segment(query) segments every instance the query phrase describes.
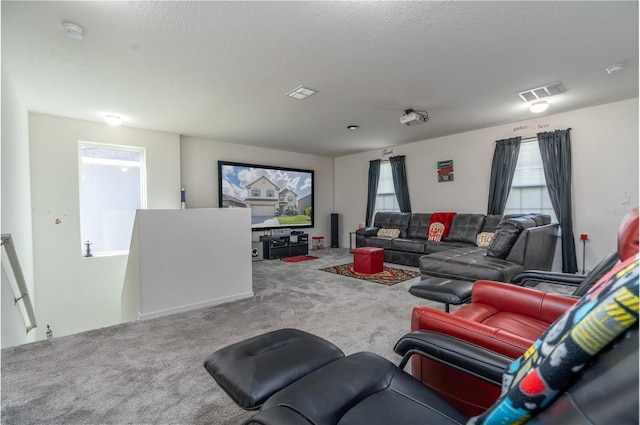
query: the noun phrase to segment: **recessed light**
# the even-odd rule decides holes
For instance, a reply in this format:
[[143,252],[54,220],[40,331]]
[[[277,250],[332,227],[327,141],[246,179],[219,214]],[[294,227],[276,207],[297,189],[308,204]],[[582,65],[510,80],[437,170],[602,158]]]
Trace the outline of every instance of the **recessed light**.
[[67,35],[72,38],[81,40],[84,36],[84,28],[80,25],[69,22],[63,22],[62,25]]
[[548,102],[545,100],[540,100],[542,101],[533,102],[530,107],[530,111],[534,113],[540,113],[546,110],[549,106]]
[[297,99],[302,100],[318,92],[316,91],[318,90],[311,89],[303,86],[299,86],[299,87],[285,94],[288,96]]
[[106,115],[106,117],[105,119],[108,125],[117,126],[121,124],[121,119],[119,116],[113,115]]
[[351,125],[347,126],[347,129],[351,130],[355,130],[359,129],[359,126],[357,125]]

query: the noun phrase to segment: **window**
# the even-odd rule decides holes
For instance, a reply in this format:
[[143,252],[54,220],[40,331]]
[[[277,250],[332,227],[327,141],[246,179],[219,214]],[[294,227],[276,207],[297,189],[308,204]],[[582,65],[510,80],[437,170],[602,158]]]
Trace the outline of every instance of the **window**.
[[293,201],[293,197],[294,196],[290,195],[288,197],[288,202],[292,202]]
[[274,196],[274,190],[272,189],[267,189],[266,194],[268,198],[273,198]]
[[400,211],[396,196],[391,169],[391,165],[389,161],[380,163],[380,172],[377,193],[376,201],[374,209],[374,214],[380,211]]
[[511,188],[505,209],[504,214],[529,213],[542,213],[551,215],[553,221],[557,221],[553,209],[548,192],[538,143],[536,138],[530,138],[522,141],[519,152],[518,161]]
[[146,208],[146,195],[144,149],[79,142],[80,196],[81,249],[84,256],[86,241],[91,241],[91,254],[99,256],[128,254],[136,209]]
[[252,197],[260,197],[260,189],[255,188],[253,189],[252,190]]

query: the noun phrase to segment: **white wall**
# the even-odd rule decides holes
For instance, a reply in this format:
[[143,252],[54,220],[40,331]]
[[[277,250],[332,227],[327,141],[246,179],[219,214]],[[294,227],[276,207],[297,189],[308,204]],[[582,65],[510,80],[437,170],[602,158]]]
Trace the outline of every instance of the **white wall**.
[[[333,211],[333,159],[330,158],[234,144],[182,136],[180,153],[182,185],[186,190],[186,199],[188,208],[203,208],[218,207],[218,160],[248,163],[261,165],[289,167],[314,170],[315,185],[314,190],[314,202],[315,216],[314,228],[305,229],[310,236],[325,236],[325,246],[329,246],[330,234],[330,215]],[[252,240],[257,240],[263,232],[253,232]]]
[[232,301],[253,296],[251,257],[251,217],[249,209],[200,208],[183,210],[138,210],[122,297],[123,321],[140,319],[144,320]]
[[127,256],[82,258],[81,253],[82,246],[79,218],[78,142],[83,141],[142,147],[146,148],[148,208],[180,208],[180,194],[179,135],[121,127],[111,127],[106,124],[32,113],[28,115],[31,149],[31,169],[35,283],[37,306],[36,312],[39,323],[38,336],[43,338],[48,323],[56,337],[120,323],[120,302]]
[[[3,69],[2,76],[1,116],[2,120],[1,145],[1,232],[12,234],[16,250],[30,295],[35,302],[33,271],[33,249],[31,215],[28,114],[27,109]],[[32,341],[35,337],[35,330],[26,335],[24,321],[13,301],[14,297],[3,266],[2,273],[2,335],[2,348]]]
[[[623,215],[638,203],[638,156],[638,98],[555,115],[438,138],[393,147],[393,155],[405,155],[412,208],[413,212],[453,211],[473,213],[486,213],[490,172],[494,141],[515,136],[534,137],[537,132],[572,128],[571,135],[573,160],[574,232],[578,238],[583,232],[589,235],[586,253],[586,268],[590,269],[609,252],[615,248],[618,225]],[[335,158],[335,195],[336,211],[343,215],[344,229],[341,233],[341,245],[348,245],[348,232],[354,230],[366,214],[367,181],[369,161],[382,158],[380,150]],[[437,160],[454,160],[454,182],[437,183]],[[582,263],[582,245],[576,240],[579,269]],[[630,194],[630,205],[621,205],[624,192]]]

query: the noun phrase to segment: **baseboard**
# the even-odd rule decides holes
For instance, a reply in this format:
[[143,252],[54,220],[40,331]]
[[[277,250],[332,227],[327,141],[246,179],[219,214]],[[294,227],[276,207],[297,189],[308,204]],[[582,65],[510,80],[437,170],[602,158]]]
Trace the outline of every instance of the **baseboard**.
[[165,316],[184,312],[207,307],[223,304],[242,299],[253,297],[254,295],[253,291],[242,293],[231,296],[213,299],[201,302],[170,308],[142,314],[141,312],[139,315],[139,321],[147,320]]

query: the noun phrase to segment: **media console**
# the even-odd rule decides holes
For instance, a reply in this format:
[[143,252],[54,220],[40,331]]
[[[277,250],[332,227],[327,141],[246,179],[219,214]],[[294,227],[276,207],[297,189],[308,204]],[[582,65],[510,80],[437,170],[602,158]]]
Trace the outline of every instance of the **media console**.
[[297,234],[299,235],[277,236],[260,236],[260,240],[263,244],[263,253],[264,259],[277,259],[308,254],[308,234]]

